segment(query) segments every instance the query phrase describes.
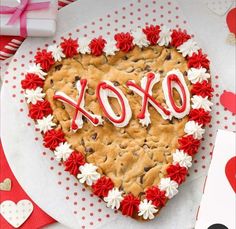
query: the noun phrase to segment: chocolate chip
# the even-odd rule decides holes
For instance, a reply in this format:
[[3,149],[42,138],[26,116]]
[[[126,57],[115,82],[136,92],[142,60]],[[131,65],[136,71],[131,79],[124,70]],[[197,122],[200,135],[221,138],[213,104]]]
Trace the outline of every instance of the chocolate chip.
[[97,133],[93,133],[95,134],[92,134],[91,138],[94,140],[96,140],[97,136]]
[[121,59],[126,60],[129,58],[126,56],[125,56]]
[[50,79],[50,83],[52,86],[54,82],[53,79]]
[[125,144],[119,144],[119,147],[122,149],[126,149],[127,147],[127,145]]
[[144,171],[147,172],[153,167],[144,167]]
[[85,152],[94,153],[94,149],[90,147],[85,147]]
[[127,71],[125,72],[130,73],[134,71],[134,68],[132,67],[130,67],[125,70]]
[[75,76],[75,81],[77,81],[81,79],[81,77],[77,76]]
[[65,109],[65,107],[63,103],[62,105],[62,109]]
[[139,195],[139,197],[141,197],[146,193],[144,192],[140,192]]
[[162,74],[165,72],[163,70],[159,70],[159,73]]
[[151,67],[148,65],[146,65],[144,69],[146,71],[151,71]]
[[64,65],[60,64],[55,66],[55,71],[59,71],[62,67]]
[[143,173],[140,177],[140,183],[143,184],[143,179],[144,175]]
[[114,86],[119,86],[121,84],[119,82],[115,81],[113,81]]
[[187,76],[187,71],[184,71],[183,74],[185,76]]
[[171,58],[171,53],[167,53],[169,54],[165,57],[165,60],[170,60]]
[[178,61],[177,64],[180,64],[182,62]]
[[81,141],[81,145],[84,146],[85,145],[84,140],[82,137]]
[[90,88],[88,88],[88,94],[90,95],[94,95],[95,94],[94,89]]

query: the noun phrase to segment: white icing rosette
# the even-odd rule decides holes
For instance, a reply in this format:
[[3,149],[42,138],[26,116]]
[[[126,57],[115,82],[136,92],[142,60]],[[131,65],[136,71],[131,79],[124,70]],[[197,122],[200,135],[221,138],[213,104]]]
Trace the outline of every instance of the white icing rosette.
[[162,25],[161,30],[159,34],[158,45],[163,46],[168,46],[171,41],[171,33],[170,29],[165,26],[163,26]]
[[90,41],[89,39],[85,37],[81,37],[80,39],[79,37],[78,43],[79,47],[78,45],[77,51],[82,54],[89,54],[91,53],[90,46],[89,48]]
[[54,152],[56,160],[61,161],[61,160],[66,161],[70,155],[73,151],[71,148],[71,145],[66,142],[63,143],[63,142],[58,145],[60,146],[57,146]]
[[123,193],[121,190],[120,192],[118,188],[114,188],[110,190],[109,191],[107,197],[104,197],[104,201],[107,203],[107,207],[110,208],[115,209],[119,209],[120,205],[120,203],[123,199],[122,195]]
[[145,47],[149,46],[150,42],[147,40],[146,36],[143,32],[141,28],[139,28],[137,29],[132,31],[131,34],[132,35],[134,39],[133,40],[133,44],[136,45],[141,48],[144,47]]
[[203,98],[202,96],[194,95],[191,100],[193,104],[192,103],[192,108],[195,109],[203,108],[206,111],[211,111],[211,107],[213,104],[212,102],[208,100],[208,97]]
[[186,131],[184,132],[188,134],[186,135],[193,135],[194,138],[200,140],[205,132],[205,130],[201,127],[203,126],[194,121],[188,121],[185,125],[184,131]]
[[53,57],[55,61],[61,61],[63,57],[64,59],[65,55],[62,50],[61,46],[59,46],[55,44],[54,45],[50,45],[47,49],[50,53],[51,52]]
[[94,183],[93,182],[97,181],[100,177],[102,175],[96,171],[98,167],[90,163],[85,163],[84,165],[80,166],[80,168],[79,168],[81,173],[78,174],[77,177],[78,178],[80,183],[85,183],[90,186]]
[[178,183],[174,181],[169,178],[161,178],[161,180],[159,186],[159,187],[161,191],[165,191],[167,193],[164,195],[170,199],[174,197],[178,192]]
[[190,39],[188,40],[178,47],[178,51],[185,57],[188,56],[192,56],[193,54],[194,53],[195,53],[200,49],[197,44],[193,39]]
[[30,65],[28,71],[26,72],[31,73],[33,73],[37,75],[42,79],[45,80],[45,76],[48,74],[45,72],[44,72],[39,64],[32,64],[34,65]]
[[145,220],[150,219],[150,220],[154,218],[154,214],[158,212],[158,208],[157,210],[156,207],[151,203],[153,202],[146,200],[148,199],[144,199],[139,205],[139,210],[138,215],[143,217]]
[[190,168],[192,165],[192,157],[190,156],[182,150],[178,150],[178,148],[173,155],[173,164],[176,165],[177,163],[182,167]]
[[209,77],[210,79],[210,75],[209,72],[208,74],[206,69],[201,67],[202,68],[192,68],[188,70],[188,79],[192,82],[190,83],[194,84],[198,82],[200,82],[200,83],[205,80],[208,81]]
[[45,133],[50,130],[55,126],[56,126],[56,124],[52,122],[53,118],[53,116],[51,115],[46,116],[48,117],[43,117],[42,119],[38,119],[36,125],[35,125],[38,130],[39,128],[40,132],[41,132]]
[[119,50],[116,46],[116,41],[114,40],[108,39],[105,41],[107,41],[103,50],[106,55],[109,56],[115,55],[115,52]]
[[35,104],[39,101],[43,101],[44,96],[45,98],[45,93],[42,92],[43,89],[39,87],[35,88],[37,89],[26,89],[25,91],[25,95],[26,101],[29,105],[29,103]]

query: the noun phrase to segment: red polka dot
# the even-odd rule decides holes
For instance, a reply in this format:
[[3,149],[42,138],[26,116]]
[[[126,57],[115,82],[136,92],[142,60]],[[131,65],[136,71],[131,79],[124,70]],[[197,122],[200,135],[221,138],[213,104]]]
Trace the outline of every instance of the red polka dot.
[[59,180],[58,185],[61,185],[63,183],[60,181]]
[[85,216],[80,217],[83,219],[81,220],[85,220]]
[[202,156],[203,161],[205,158],[205,156]]
[[72,212],[75,214],[77,214],[77,211]]
[[90,222],[90,225],[93,225],[93,222]]
[[82,207],[81,210],[84,211],[85,211],[85,207]]
[[195,159],[194,162],[195,163],[199,162]]
[[74,205],[77,205],[79,203],[75,202],[74,201]]
[[66,180],[69,181],[71,179],[68,177],[66,177]]
[[6,85],[9,81],[7,80],[5,80]]
[[21,107],[20,112],[23,112],[23,109]]
[[199,171],[196,169],[193,171],[196,173]]
[[60,172],[58,172],[58,175],[61,176],[63,174]]
[[145,8],[148,8],[150,6],[147,4],[146,3]]
[[[31,123],[27,123],[27,126],[31,126]],[[44,152],[43,152],[43,153],[47,154]]]
[[41,153],[43,154],[44,157],[46,154],[46,152]]
[[162,6],[160,6],[160,9],[164,9],[164,7]]
[[102,209],[98,209],[98,212],[102,212]]
[[69,196],[66,196],[66,200],[69,200]]
[[202,168],[205,169],[207,167],[204,165],[202,165]]
[[82,188],[82,191],[85,192],[87,190],[84,188]]
[[54,167],[52,166],[51,165],[50,170],[54,170]]
[[82,198],[82,201],[85,201],[86,199],[87,198]]
[[98,218],[98,221],[101,222],[103,220],[100,218]]
[[92,203],[90,203],[90,206],[93,207],[95,205]]
[[68,187],[66,187],[67,192],[70,188]]
[[78,183],[74,183],[74,186],[78,186]]
[[14,98],[17,96],[14,94],[11,96]]
[[228,126],[224,126],[225,129],[228,129]]
[[90,215],[91,216],[95,215],[91,212]]
[[111,216],[108,214],[106,214],[106,217],[109,218]]

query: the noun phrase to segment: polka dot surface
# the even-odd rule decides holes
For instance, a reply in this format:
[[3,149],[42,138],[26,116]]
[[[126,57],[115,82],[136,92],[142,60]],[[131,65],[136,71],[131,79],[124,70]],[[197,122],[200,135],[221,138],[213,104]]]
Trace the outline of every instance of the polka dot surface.
[[[119,9],[116,9],[112,12],[107,12],[102,18],[92,18],[92,21],[72,29],[61,35],[68,36],[68,34],[75,38],[79,36],[90,37],[95,37],[101,35],[105,37],[112,37],[118,31],[122,31],[126,32],[139,26],[143,27],[147,24],[162,24],[172,28],[178,27],[186,29],[190,32],[188,22],[183,16],[181,10],[175,1],[157,0],[159,1],[142,1],[136,0]],[[56,178],[49,184],[54,187],[59,193],[63,193],[62,206],[68,206],[68,214],[74,215],[80,219],[81,224],[80,228],[92,228],[100,224],[105,223],[111,220],[116,216],[112,210],[105,207],[105,203],[94,196],[86,189],[78,183],[76,179],[63,170],[63,166],[55,160],[52,159],[53,153],[46,150],[39,152],[42,162],[46,162],[48,173],[52,173]],[[205,139],[202,143],[200,149],[193,162],[193,167],[187,180],[193,180],[207,173],[211,159],[211,155],[216,134],[218,129],[234,130],[236,125],[235,118],[219,104],[219,96],[223,91],[221,85],[220,76],[211,77],[212,79],[215,91],[215,95],[213,99],[214,106],[212,112],[213,117],[210,126],[206,128]],[[16,108],[16,114],[23,116],[27,116],[27,108],[25,103],[18,101],[24,101],[24,96],[21,90],[20,82],[24,75],[24,73],[28,68],[28,63],[32,63],[33,55],[36,50],[31,50],[22,50],[13,60],[10,64],[8,63],[1,67],[1,71],[5,73],[5,79],[3,82],[4,87],[10,91],[9,103],[14,104]],[[42,144],[42,137],[38,131],[32,137],[33,144]],[[28,120],[24,124],[26,130],[34,128],[34,124]],[[59,40],[55,39],[50,42],[47,40],[46,46],[55,43],[59,43]]]

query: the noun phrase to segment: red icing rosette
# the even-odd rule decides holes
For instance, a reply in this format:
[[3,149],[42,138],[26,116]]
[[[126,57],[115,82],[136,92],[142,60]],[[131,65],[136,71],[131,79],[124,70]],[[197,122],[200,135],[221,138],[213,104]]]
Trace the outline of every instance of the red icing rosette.
[[131,37],[131,34],[127,32],[128,33],[117,33],[114,37],[117,43],[116,44],[117,48],[124,52],[128,52],[132,50],[134,46],[133,43],[133,39],[134,39],[132,35]]
[[198,109],[192,109],[189,114],[189,119],[194,121],[200,124],[204,125],[209,124],[211,120],[211,116],[209,112],[206,111],[202,108]]
[[145,34],[147,39],[150,43],[151,45],[155,45],[157,42],[159,38],[159,34],[161,30],[160,31],[160,26],[156,25],[157,26],[151,25],[150,26],[146,26],[143,30],[144,34]]
[[60,45],[63,51],[63,52],[67,58],[69,58],[73,57],[73,56],[78,54],[77,48],[79,47],[78,43],[78,39],[72,40],[74,39],[70,38],[68,39],[63,39],[63,41]]
[[175,28],[172,32],[171,36],[172,40],[171,41],[171,45],[177,48],[178,47],[191,38],[191,36],[190,35],[185,32],[187,31],[182,31],[181,29],[177,30]]
[[203,97],[207,97],[207,95],[210,99],[213,95],[212,92],[214,92],[214,90],[211,86],[211,83],[210,83],[205,80],[204,81],[200,83],[201,82],[196,82],[198,83],[194,84],[191,90],[191,93],[194,95],[198,95]]
[[44,145],[47,149],[48,148],[52,150],[56,150],[54,149],[61,143],[66,141],[64,137],[64,134],[61,129],[57,130],[53,129],[51,130],[50,130],[45,133],[43,141],[44,141]]
[[49,102],[45,100],[43,101],[39,101],[35,104],[31,104],[29,110],[29,117],[31,117],[33,119],[42,119],[44,117],[50,115],[48,114],[52,114],[52,110]]
[[209,67],[210,61],[208,60],[207,55],[202,53],[202,50],[199,50],[198,53],[192,53],[194,54],[190,57],[188,57],[188,68],[198,68],[202,67],[207,69],[208,71]]
[[125,198],[121,201],[121,207],[123,216],[124,215],[130,216],[132,217],[134,212],[137,212],[139,210],[139,206],[140,202],[139,198],[132,195],[133,194],[129,194],[123,197]]
[[185,181],[186,176],[188,172],[186,168],[185,167],[181,167],[179,164],[173,165],[174,164],[170,165],[169,166],[166,171],[167,171],[167,176],[171,178],[171,180],[172,180],[176,181],[179,185],[183,182]]
[[146,190],[145,195],[146,193],[146,199],[153,202],[151,203],[157,207],[161,207],[165,206],[167,198],[165,194],[167,193],[165,191],[161,191],[158,187],[154,186],[151,187],[150,187]]
[[85,160],[84,156],[81,152],[73,151],[70,155],[68,159],[64,162],[65,170],[65,171],[69,171],[69,173],[75,176],[79,173],[79,168],[80,166],[85,164]]
[[106,41],[104,40],[102,36],[97,37],[99,38],[95,38],[92,40],[91,41],[89,45],[90,49],[91,49],[91,53],[96,56],[98,56],[102,55],[104,47],[105,47]]
[[50,67],[55,63],[55,61],[52,55],[52,52],[47,52],[47,50],[45,49],[41,50],[43,51],[38,51],[35,56],[35,62],[36,64],[40,64],[41,68],[46,71],[49,71]]
[[44,84],[43,78],[42,80],[37,74],[31,73],[27,73],[24,80],[21,81],[21,85],[23,89],[37,89],[35,88],[40,87],[42,88]]
[[104,176],[100,178],[92,185],[93,192],[94,194],[100,197],[105,197],[107,196],[109,191],[114,187],[114,185],[111,179],[105,176]]
[[195,155],[197,152],[200,145],[200,141],[197,139],[193,139],[195,138],[191,135],[187,135],[189,136],[185,136],[179,139],[178,141],[180,145],[179,149],[182,150],[191,156]]

